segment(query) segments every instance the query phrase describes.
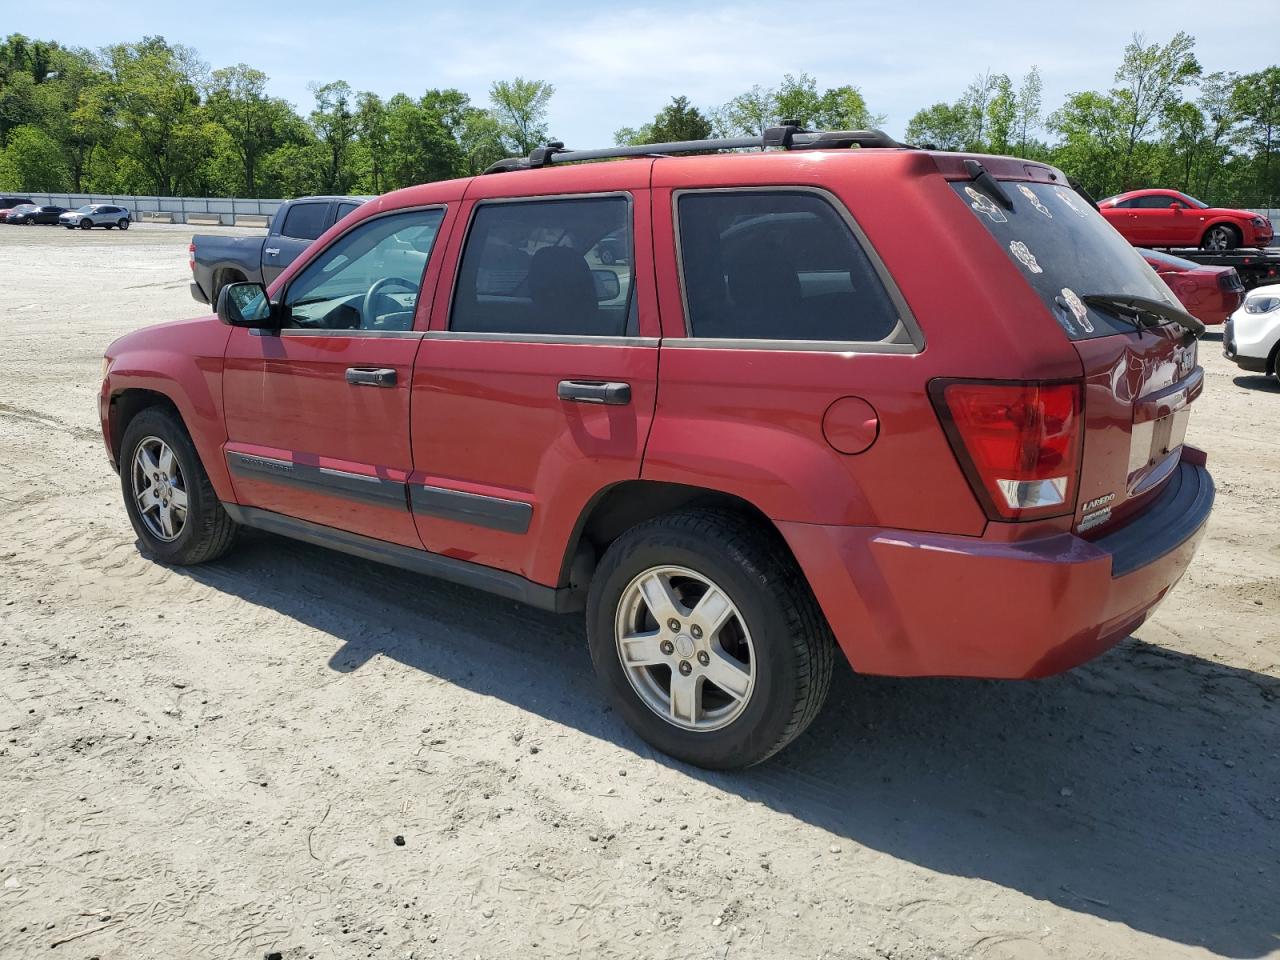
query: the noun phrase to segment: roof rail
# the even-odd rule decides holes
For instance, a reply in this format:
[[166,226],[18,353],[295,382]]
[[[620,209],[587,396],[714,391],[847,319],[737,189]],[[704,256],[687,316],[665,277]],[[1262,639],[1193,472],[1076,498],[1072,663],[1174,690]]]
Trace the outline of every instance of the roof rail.
[[899,142],[878,129],[839,131],[807,131],[792,122],[784,121],[781,125],[769,128],[759,137],[722,138],[621,146],[584,150],[569,150],[558,140],[532,150],[528,157],[512,157],[498,161],[485,170],[487,174],[533,169],[574,162],[632,157],[649,157],[731,150],[776,148],[786,150],[847,148],[855,146],[862,148],[915,148]]

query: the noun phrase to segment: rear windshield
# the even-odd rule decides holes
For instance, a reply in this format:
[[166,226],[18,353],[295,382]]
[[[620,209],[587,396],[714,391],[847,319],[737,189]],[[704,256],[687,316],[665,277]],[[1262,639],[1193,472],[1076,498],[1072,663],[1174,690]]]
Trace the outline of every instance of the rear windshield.
[[963,181],[951,183],[957,195],[981,221],[1039,295],[1070,339],[1079,340],[1135,332],[1130,321],[1083,302],[1087,295],[1119,295],[1140,296],[1181,306],[1138,251],[1078,194],[1068,186],[1026,182],[1000,181],[1014,206],[1011,211],[995,201],[972,182]]

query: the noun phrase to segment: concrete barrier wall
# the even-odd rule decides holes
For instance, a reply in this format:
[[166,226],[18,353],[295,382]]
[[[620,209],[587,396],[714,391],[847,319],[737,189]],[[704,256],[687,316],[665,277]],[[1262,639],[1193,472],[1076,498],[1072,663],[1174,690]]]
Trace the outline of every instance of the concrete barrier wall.
[[28,194],[33,203],[62,206],[72,209],[89,204],[103,203],[121,206],[130,210],[136,219],[152,219],[184,224],[191,215],[224,225],[263,225],[285,201],[280,199],[204,198],[118,195],[64,194]]

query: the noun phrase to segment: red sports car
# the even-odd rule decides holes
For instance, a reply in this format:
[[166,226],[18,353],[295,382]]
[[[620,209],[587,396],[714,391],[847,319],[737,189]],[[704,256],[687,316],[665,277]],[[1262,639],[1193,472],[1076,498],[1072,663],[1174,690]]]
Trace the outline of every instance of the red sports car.
[[1200,247],[1210,250],[1227,250],[1239,247],[1267,247],[1274,239],[1273,227],[1268,219],[1250,211],[1210,207],[1203,202],[1178,191],[1163,189],[1142,189],[1128,192],[1099,201],[1098,206],[1103,216],[1133,245],[1147,247]]
[[1234,268],[1203,265],[1159,251],[1140,249],[1139,253],[1166,283],[1190,313],[1207,325],[1221,324],[1241,305],[1246,292],[1243,282]]

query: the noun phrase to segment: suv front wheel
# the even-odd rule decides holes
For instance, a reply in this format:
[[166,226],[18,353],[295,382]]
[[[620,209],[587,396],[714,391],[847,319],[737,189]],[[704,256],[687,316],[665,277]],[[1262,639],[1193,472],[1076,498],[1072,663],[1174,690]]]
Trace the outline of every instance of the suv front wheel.
[[130,521],[145,550],[167,564],[192,565],[215,559],[228,552],[235,538],[238,527],[222,507],[181,420],[165,409],[153,407],[143,410],[130,421],[121,443],[120,472],[122,491]]
[[779,537],[734,514],[716,510],[689,510],[648,521],[627,532],[610,546],[592,580],[587,615],[589,645],[597,675],[620,713],[639,735],[661,751],[703,767],[726,770],[765,761],[801,733],[818,713],[829,687],[834,654],[834,640],[807,584]]

